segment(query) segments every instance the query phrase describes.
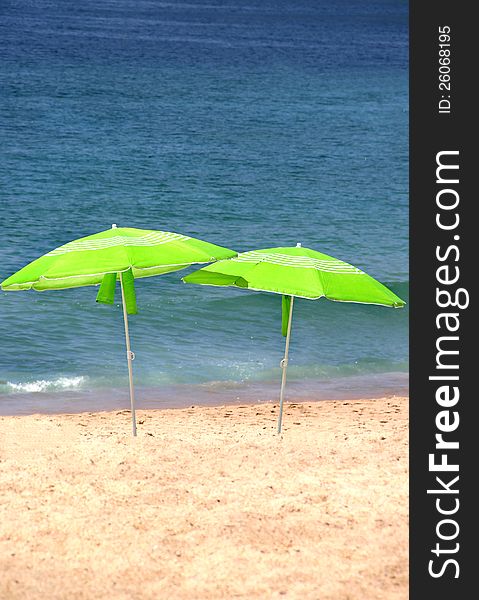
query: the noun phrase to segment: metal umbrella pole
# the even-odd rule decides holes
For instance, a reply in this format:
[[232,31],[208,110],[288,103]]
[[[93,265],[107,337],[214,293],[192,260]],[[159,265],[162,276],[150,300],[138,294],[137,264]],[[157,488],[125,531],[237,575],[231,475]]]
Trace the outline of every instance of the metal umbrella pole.
[[285,347],[285,352],[284,357],[281,361],[280,365],[282,369],[282,378],[280,396],[280,405],[278,421],[278,426],[277,431],[279,435],[281,433],[282,425],[283,406],[284,400],[284,391],[286,382],[286,378],[288,362],[289,347],[292,321],[293,309],[294,296],[290,296],[291,300],[289,313],[289,317]]
[[122,301],[126,344],[128,365],[130,396],[131,407],[132,425],[132,432],[133,436],[137,436],[135,407],[134,388],[133,381],[132,362],[136,356],[131,350],[128,323],[128,317],[126,307],[125,297],[123,285],[123,273],[120,272],[120,278]]

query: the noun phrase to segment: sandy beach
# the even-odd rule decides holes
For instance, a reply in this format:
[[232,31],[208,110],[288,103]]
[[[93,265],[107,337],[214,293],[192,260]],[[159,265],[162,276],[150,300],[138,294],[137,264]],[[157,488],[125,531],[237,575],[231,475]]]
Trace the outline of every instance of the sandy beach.
[[275,435],[277,405],[267,404],[138,411],[138,438],[131,438],[129,411],[94,413],[0,417],[0,599],[164,599],[301,598],[324,600],[406,599],[408,595],[408,399],[392,397],[370,400],[287,403],[282,437]]

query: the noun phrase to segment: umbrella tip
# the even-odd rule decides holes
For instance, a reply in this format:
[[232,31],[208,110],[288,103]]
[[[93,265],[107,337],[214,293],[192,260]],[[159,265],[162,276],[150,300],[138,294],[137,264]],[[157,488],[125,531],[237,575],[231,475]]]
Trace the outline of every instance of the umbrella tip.
[[117,225],[116,224],[112,224],[112,229],[117,228]]
[[297,242],[296,247],[302,247],[302,244],[299,242]]

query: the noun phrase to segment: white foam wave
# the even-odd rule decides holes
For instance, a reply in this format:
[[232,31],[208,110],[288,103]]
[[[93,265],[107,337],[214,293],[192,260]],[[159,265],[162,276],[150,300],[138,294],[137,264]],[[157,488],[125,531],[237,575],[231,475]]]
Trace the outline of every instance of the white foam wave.
[[38,380],[30,382],[16,383],[7,381],[6,384],[8,391],[15,392],[32,393],[59,390],[65,390],[78,389],[86,381],[86,377],[82,376],[78,376],[76,377],[63,377],[53,380]]

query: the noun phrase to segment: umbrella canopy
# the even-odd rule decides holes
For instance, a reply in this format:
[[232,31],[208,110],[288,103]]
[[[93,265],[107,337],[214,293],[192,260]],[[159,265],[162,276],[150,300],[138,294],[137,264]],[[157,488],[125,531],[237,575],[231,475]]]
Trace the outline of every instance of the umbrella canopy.
[[101,284],[105,274],[117,274],[131,270],[134,278],[148,277],[182,269],[192,264],[207,263],[237,255],[234,251],[178,233],[130,228],[118,228],[114,225],[111,229],[70,242],[51,251],[29,264],[2,282],[1,289],[11,291],[33,289],[40,291],[55,289],[61,289]]
[[375,304],[400,308],[405,305],[404,301],[383,285],[358,268],[340,260],[314,250],[299,246],[293,247],[281,247],[244,252],[229,260],[223,260],[192,273],[183,279],[186,283],[192,283],[223,286],[232,286],[259,291],[265,291],[310,299],[318,299],[324,297],[334,301]]
[[51,251],[24,267],[1,283],[1,290],[12,291],[33,289],[39,291],[71,288],[101,284],[97,298],[98,302],[113,304],[116,282],[120,281],[121,288],[130,383],[130,395],[132,411],[133,433],[136,436],[136,426],[131,361],[135,358],[130,349],[127,314],[137,313],[134,285],[134,279],[164,274],[182,269],[194,264],[206,263],[235,256],[236,252],[189,236],[171,232],[130,228],[118,228],[114,224],[111,229],[70,242]]
[[294,296],[314,300],[324,297],[332,301],[374,304],[397,308],[403,307],[406,303],[382,284],[361,270],[341,260],[297,244],[297,247],[281,247],[249,251],[227,260],[222,260],[192,273],[183,279],[186,283],[220,286],[231,286],[258,291],[272,292],[283,295],[282,308],[282,333],[287,337],[285,355],[281,362],[283,377],[280,399],[280,413],[278,423],[278,433],[281,433],[284,386],[285,387]]

